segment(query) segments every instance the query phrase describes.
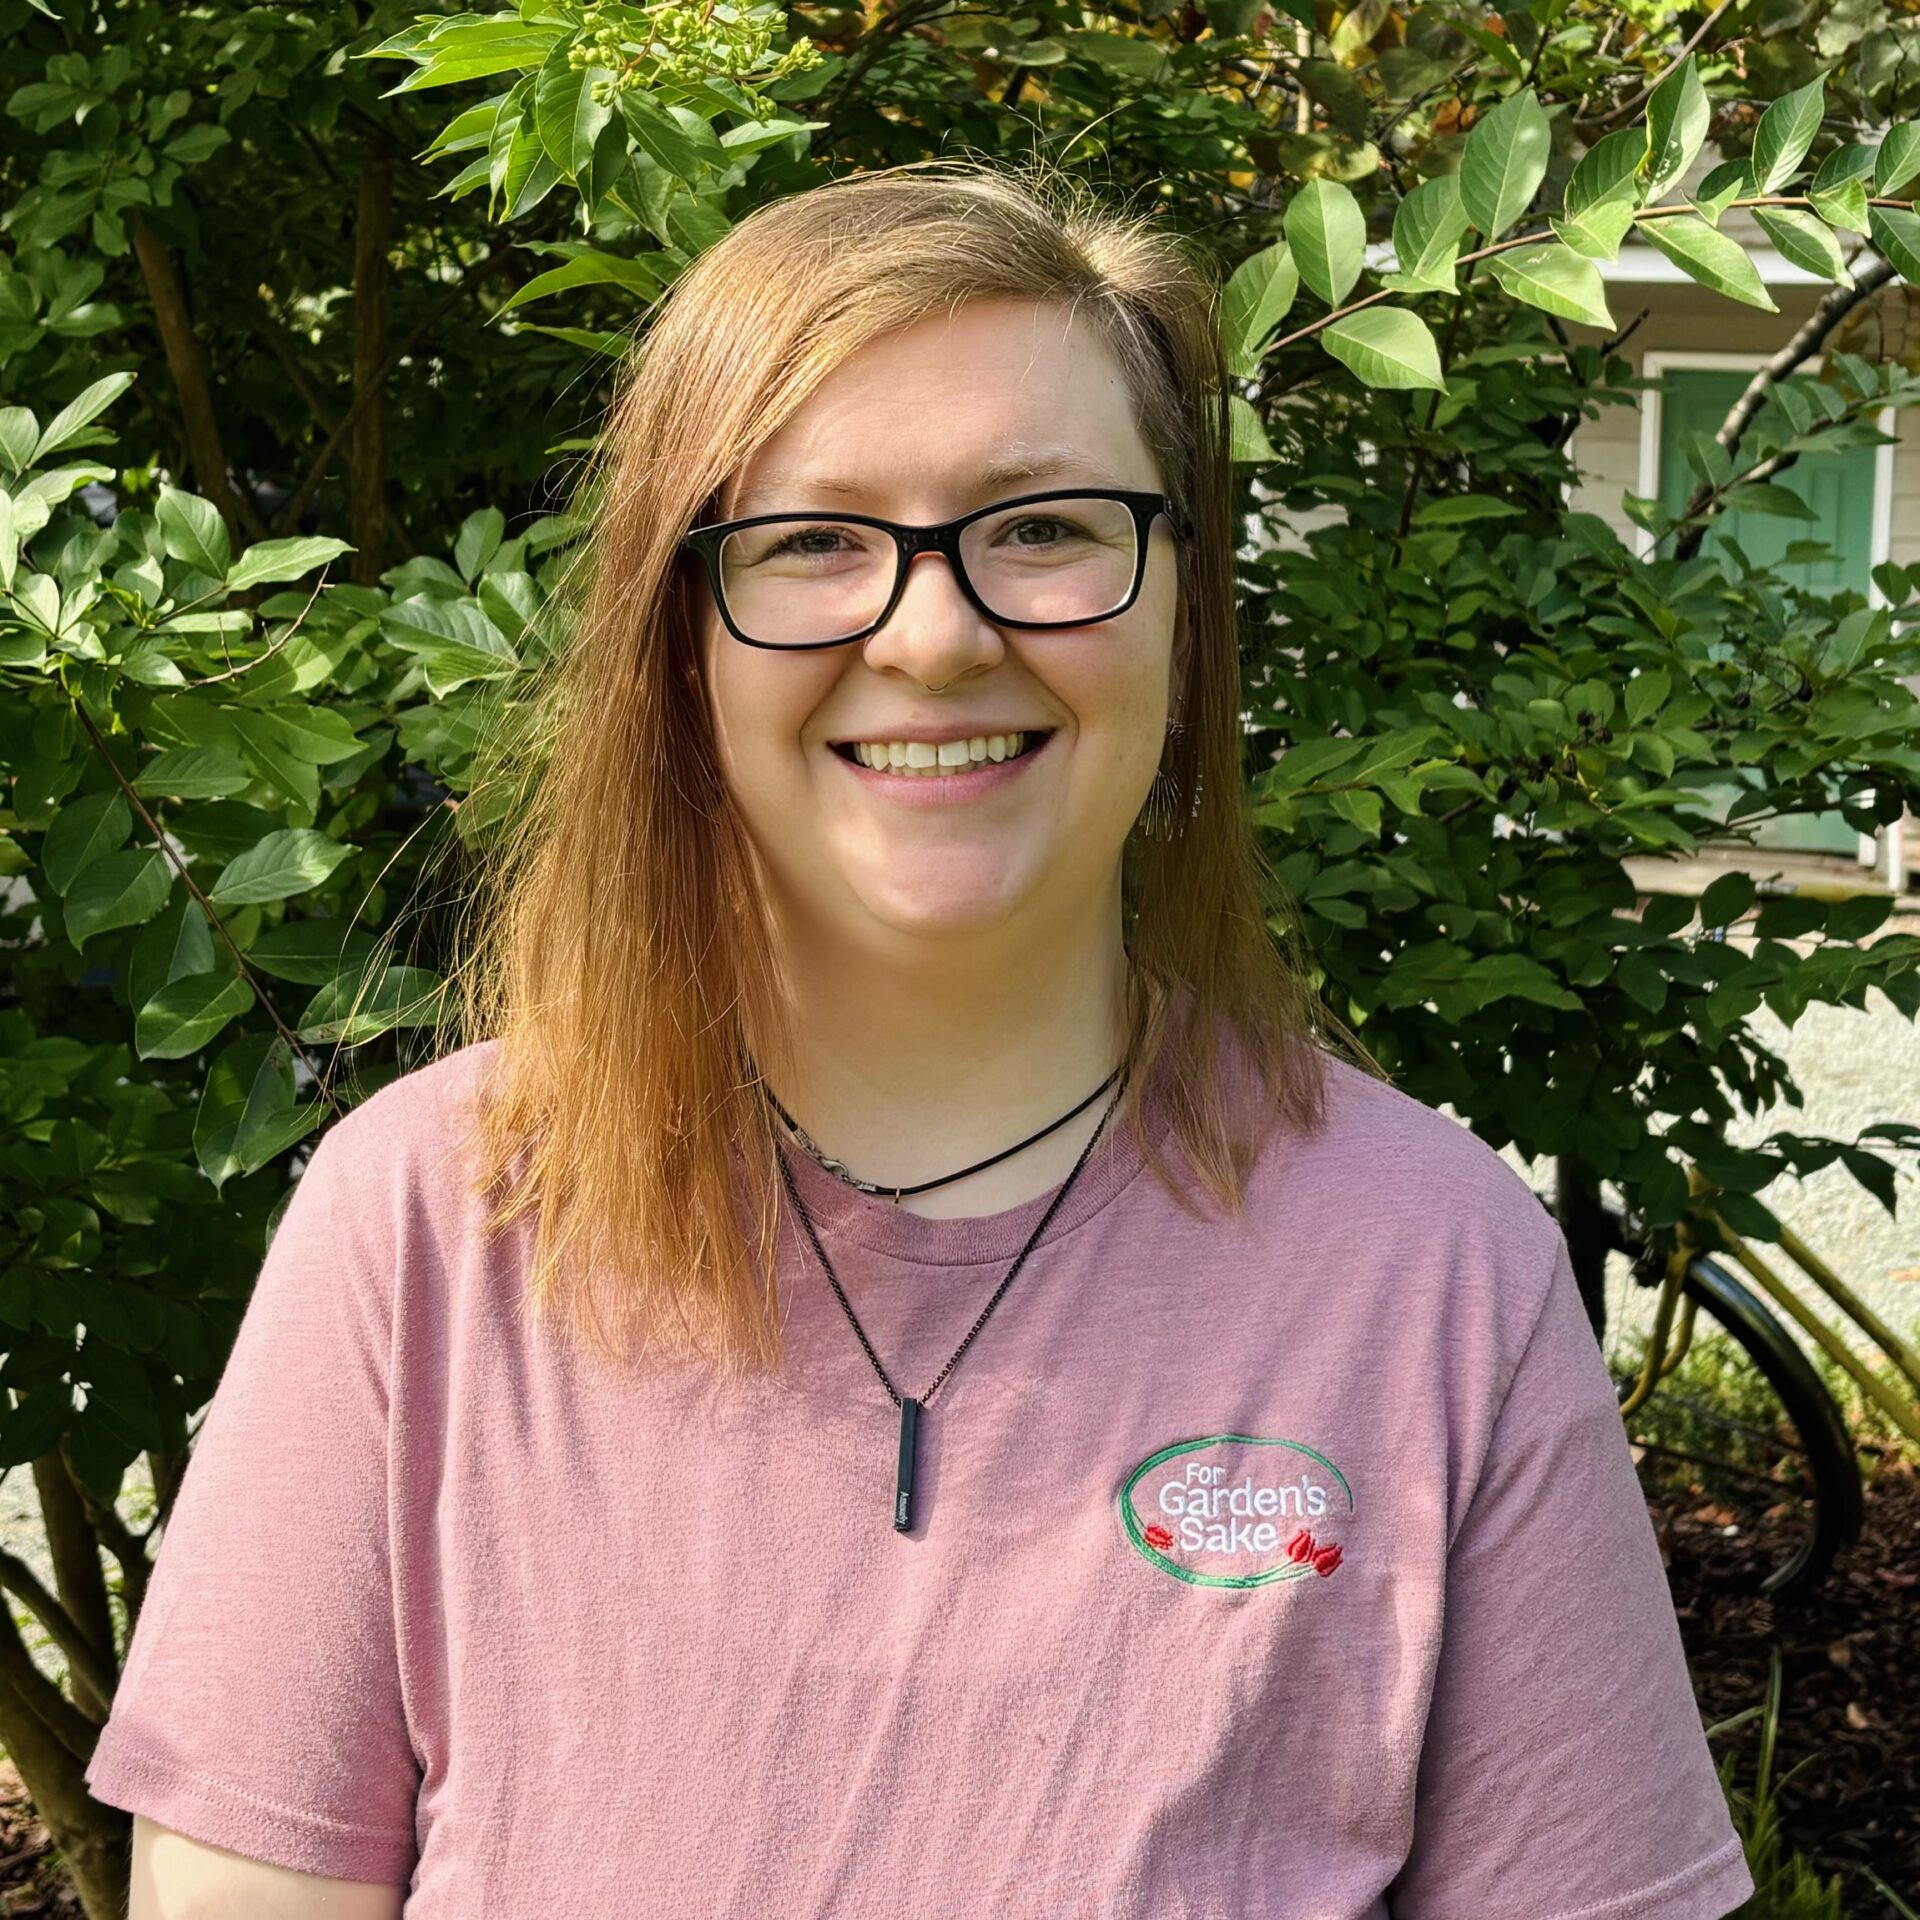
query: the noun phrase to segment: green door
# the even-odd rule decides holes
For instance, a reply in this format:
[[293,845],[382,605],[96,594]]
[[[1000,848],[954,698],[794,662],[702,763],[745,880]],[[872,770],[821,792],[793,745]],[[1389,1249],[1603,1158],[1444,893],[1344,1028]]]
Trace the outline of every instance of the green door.
[[[1705,544],[1709,550],[1721,539],[1731,536],[1757,565],[1777,565],[1791,542],[1820,539],[1833,549],[1828,560],[1781,567],[1784,576],[1818,592],[1869,591],[1876,484],[1876,448],[1867,446],[1803,459],[1781,476],[1781,483],[1800,496],[1817,517],[1809,522],[1731,509],[1718,516]],[[1659,499],[1670,512],[1680,510],[1697,482],[1681,451],[1688,432],[1711,438],[1751,377],[1738,369],[1669,369],[1663,374],[1660,412]],[[1858,848],[1858,833],[1837,812],[1764,822],[1754,832],[1759,846],[1853,856]],[[1717,789],[1730,805],[1735,788]]]

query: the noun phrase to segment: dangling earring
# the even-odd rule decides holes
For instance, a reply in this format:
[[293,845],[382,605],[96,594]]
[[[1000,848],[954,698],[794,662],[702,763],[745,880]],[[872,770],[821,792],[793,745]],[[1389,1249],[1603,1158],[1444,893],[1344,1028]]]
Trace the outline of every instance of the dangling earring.
[[[1184,733],[1183,723],[1177,719],[1169,719],[1165,754],[1152,782],[1139,819],[1140,828],[1145,837],[1157,840],[1175,838],[1177,806],[1177,788],[1167,761],[1178,759]],[[1197,811],[1198,794],[1196,785],[1195,803],[1190,812]]]

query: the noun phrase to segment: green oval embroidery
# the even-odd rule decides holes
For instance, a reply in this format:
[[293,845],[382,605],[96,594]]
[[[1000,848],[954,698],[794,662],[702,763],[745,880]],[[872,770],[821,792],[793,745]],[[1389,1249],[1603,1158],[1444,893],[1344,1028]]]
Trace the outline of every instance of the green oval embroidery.
[[[1245,1588],[1333,1573],[1345,1561],[1344,1547],[1331,1533],[1314,1530],[1338,1525],[1329,1517],[1338,1510],[1331,1490],[1320,1485],[1308,1469],[1295,1481],[1254,1486],[1251,1474],[1238,1486],[1222,1485],[1225,1467],[1189,1458],[1184,1472],[1159,1484],[1156,1516],[1143,1520],[1134,1503],[1135,1489],[1167,1463],[1223,1447],[1280,1448],[1316,1464],[1344,1497],[1347,1515],[1355,1509],[1351,1486],[1339,1468],[1316,1449],[1294,1440],[1228,1433],[1181,1441],[1156,1451],[1131,1471],[1117,1499],[1130,1545],[1149,1563],[1187,1583],[1198,1586]],[[1243,1553],[1257,1563],[1245,1571],[1200,1570],[1175,1555],[1230,1564]],[[1235,1509],[1233,1500],[1244,1493],[1246,1505]],[[1171,1518],[1181,1523],[1177,1533],[1166,1523]]]

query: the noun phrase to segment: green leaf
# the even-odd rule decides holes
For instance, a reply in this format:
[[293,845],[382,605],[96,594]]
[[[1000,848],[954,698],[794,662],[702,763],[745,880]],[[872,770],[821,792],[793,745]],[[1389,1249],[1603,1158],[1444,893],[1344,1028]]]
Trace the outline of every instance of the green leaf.
[[1687,172],[1705,138],[1711,120],[1711,108],[1691,53],[1649,96],[1646,140],[1647,202],[1655,201]]
[[167,554],[214,578],[225,579],[231,558],[227,529],[214,505],[204,497],[162,484],[155,513]]
[[1463,151],[1459,174],[1461,201],[1471,222],[1489,240],[1496,239],[1526,211],[1543,179],[1550,155],[1551,138],[1548,118],[1532,88],[1522,88],[1474,123]]
[[296,1108],[292,1052],[279,1036],[249,1035],[232,1041],[216,1058],[208,1074],[194,1122],[194,1146],[202,1168],[218,1190],[231,1176],[256,1171],[318,1126],[325,1110],[318,1101]]
[[135,1049],[142,1059],[180,1059],[199,1051],[233,1019],[247,1012],[254,1002],[249,983],[236,975],[204,971],[168,982],[140,1008],[135,1021]]
[[0,409],[0,460],[11,473],[20,474],[31,464],[39,432],[36,416],[26,407],[11,406]]
[[1756,884],[1750,875],[1737,871],[1723,874],[1709,885],[1701,896],[1700,907],[1701,926],[1706,929],[1731,924],[1750,908],[1757,894]]
[[1623,957],[1617,969],[1617,979],[1622,992],[1650,1012],[1658,1013],[1664,1005],[1668,996],[1669,982],[1656,960],[1645,951],[1631,951]]
[[1429,329],[1417,316],[1403,309],[1382,306],[1365,309],[1333,323],[1320,335],[1327,349],[1365,384],[1374,388],[1446,390],[1436,343]]
[[1547,243],[1496,255],[1485,263],[1497,282],[1513,297],[1545,312],[1611,331],[1614,325],[1599,272],[1592,262],[1561,244]]
[[1830,225],[1864,235],[1868,232],[1867,192],[1872,180],[1877,148],[1856,142],[1836,149],[1820,164],[1807,191],[1812,210]]
[[67,937],[77,949],[96,932],[140,924],[156,915],[165,904],[171,885],[171,870],[165,855],[156,849],[115,852],[90,864],[73,880],[65,899]]
[[1722,163],[1709,171],[1691,195],[1691,203],[1708,223],[1717,226],[1718,220],[1732,201],[1748,193],[1750,186],[1746,162],[1737,159]]
[[1875,206],[1869,210],[1870,230],[1873,242],[1901,276],[1910,283],[1920,285],[1920,214],[1911,210]]
[[255,778],[237,752],[227,748],[209,746],[165,749],[142,761],[133,785],[140,794],[185,799],[216,799],[238,794]]
[[1577,216],[1553,216],[1549,223],[1558,238],[1575,252],[1591,259],[1614,260],[1626,234],[1633,225],[1635,211],[1631,198],[1624,196],[1610,201],[1596,203]]
[[257,971],[299,984],[321,986],[348,969],[363,971],[374,946],[372,935],[347,920],[308,918],[263,929],[246,948],[249,964]]
[[1455,260],[1470,223],[1461,199],[1457,176],[1446,173],[1420,183],[1399,203],[1392,233],[1398,269],[1391,282],[1399,292],[1456,292]]
[[354,971],[338,976],[320,989],[301,1017],[297,1035],[304,1041],[355,1044],[401,1026],[432,1026],[441,1014],[443,986],[438,976],[425,969],[395,966],[387,968],[376,981]]
[[1908,123],[1891,127],[1879,145],[1874,176],[1876,191],[1881,195],[1890,197],[1898,195],[1920,175],[1920,123]]
[[1757,192],[1764,195],[1778,194],[1797,174],[1824,115],[1824,82],[1818,79],[1773,101],[1763,114],[1756,130],[1752,152],[1751,171]]
[[1466,494],[1433,500],[1422,506],[1415,515],[1413,524],[1418,528],[1450,527],[1498,518],[1518,517],[1524,510],[1511,502],[1480,494]]
[[1786,486],[1772,482],[1738,483],[1728,491],[1727,504],[1745,512],[1761,512],[1771,516],[1812,523],[1820,517],[1801,496]]
[[110,374],[92,383],[56,415],[38,439],[31,457],[20,466],[37,464],[78,437],[117,397],[133,384],[136,376],[131,370]]
[[56,894],[65,895],[77,877],[89,865],[121,847],[132,833],[132,814],[127,802],[117,786],[70,801],[60,808],[42,843],[41,864],[48,884]]
[[1300,279],[1288,247],[1280,242],[1242,261],[1229,278],[1222,297],[1221,330],[1230,364],[1235,372],[1250,377],[1257,369],[1259,344],[1292,307]]
[[1770,311],[1778,310],[1761,281],[1751,260],[1737,241],[1711,227],[1694,215],[1689,214],[1642,221],[1641,230],[1646,240],[1698,282],[1735,300]]
[[456,538],[455,567],[463,580],[471,584],[499,548],[505,529],[505,516],[496,506],[478,510],[463,521]]
[[1363,263],[1366,238],[1365,217],[1351,192],[1343,186],[1320,178],[1308,182],[1294,197],[1286,209],[1284,224],[1293,262],[1306,284],[1332,308],[1341,305],[1357,280]]
[[1593,207],[1625,197],[1631,199],[1634,181],[1646,149],[1645,136],[1638,127],[1628,127],[1606,135],[1586,151],[1575,167],[1565,190],[1564,206],[1567,216],[1577,218]]
[[618,105],[634,142],[667,173],[691,184],[700,179],[702,167],[698,152],[684,130],[649,96],[636,90],[621,93]]
[[1665,703],[1671,688],[1671,676],[1664,668],[1639,671],[1628,681],[1624,691],[1624,705],[1629,724],[1640,725]]
[[1258,463],[1269,462],[1279,457],[1272,446],[1259,416],[1251,404],[1239,395],[1229,397],[1230,457],[1234,463]]
[[663,284],[658,275],[642,262],[589,249],[524,283],[496,310],[496,317],[532,301],[579,286],[599,284],[617,284],[634,293],[642,301],[656,297]]
[[320,536],[303,536],[263,541],[247,549],[228,574],[226,583],[230,591],[242,591],[264,583],[293,580],[353,549],[349,544],[336,538]]
[[596,84],[608,83],[612,76],[601,67],[574,68],[568,63],[572,43],[564,38],[557,42],[534,83],[534,117],[540,141],[547,155],[561,174],[574,179],[589,165],[595,140],[615,112],[611,101],[597,102],[594,97]]
[[470,602],[441,600],[422,595],[409,598],[387,609],[381,616],[381,633],[394,644],[420,658],[433,691],[442,695],[470,680],[504,679],[519,669],[519,657],[484,612]]
[[1385,23],[1392,9],[1392,0],[1356,0],[1342,16],[1331,37],[1331,48],[1335,59],[1346,65],[1354,65]]
[[1838,244],[1828,227],[1806,211],[1790,208],[1754,208],[1755,219],[1772,240],[1781,256],[1796,266],[1847,287],[1854,285]]
[[320,885],[357,848],[314,829],[283,829],[267,835],[229,863],[208,897],[216,907],[259,904],[287,899]]

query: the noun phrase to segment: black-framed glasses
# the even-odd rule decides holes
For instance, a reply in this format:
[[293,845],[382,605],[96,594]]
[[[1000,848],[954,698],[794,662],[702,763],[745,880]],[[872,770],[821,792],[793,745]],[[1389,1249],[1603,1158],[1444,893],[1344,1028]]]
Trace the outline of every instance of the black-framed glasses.
[[968,602],[996,625],[1032,630],[1083,626],[1116,617],[1133,605],[1143,582],[1153,521],[1163,515],[1179,540],[1190,536],[1167,496],[1157,492],[1085,488],[1044,492],[993,503],[939,524],[914,526],[856,513],[761,514],[690,530],[679,544],[701,561],[722,622],[737,640],[755,647],[806,651],[864,640],[886,623],[902,596],[910,562],[924,551],[944,554]]

